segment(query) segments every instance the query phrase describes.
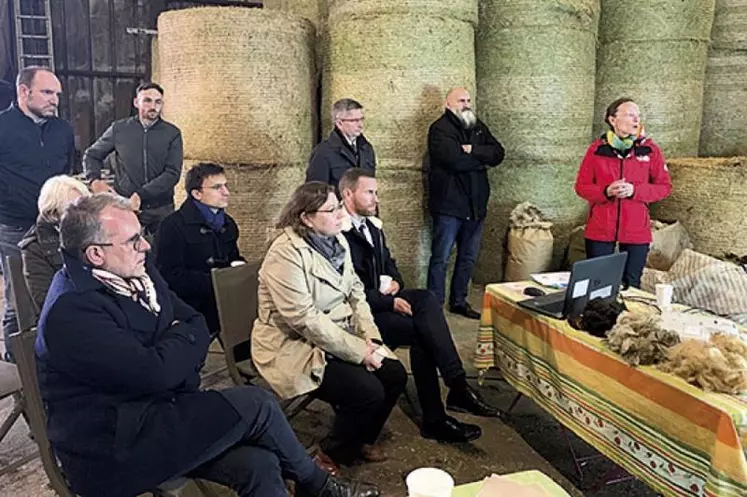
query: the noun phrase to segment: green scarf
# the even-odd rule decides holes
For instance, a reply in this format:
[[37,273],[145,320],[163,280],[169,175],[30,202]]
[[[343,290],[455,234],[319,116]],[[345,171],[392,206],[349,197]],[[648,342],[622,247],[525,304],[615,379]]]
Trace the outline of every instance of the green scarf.
[[635,139],[632,135],[625,138],[620,138],[613,130],[608,130],[606,135],[607,143],[611,146],[616,150],[620,152],[625,152],[631,149],[634,145]]

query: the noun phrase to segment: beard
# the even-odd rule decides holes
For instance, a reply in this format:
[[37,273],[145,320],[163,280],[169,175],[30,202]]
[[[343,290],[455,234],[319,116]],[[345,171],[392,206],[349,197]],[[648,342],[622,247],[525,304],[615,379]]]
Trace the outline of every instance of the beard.
[[465,109],[463,110],[455,110],[454,113],[462,124],[463,128],[468,130],[473,128],[476,125],[477,119],[476,115],[472,109]]

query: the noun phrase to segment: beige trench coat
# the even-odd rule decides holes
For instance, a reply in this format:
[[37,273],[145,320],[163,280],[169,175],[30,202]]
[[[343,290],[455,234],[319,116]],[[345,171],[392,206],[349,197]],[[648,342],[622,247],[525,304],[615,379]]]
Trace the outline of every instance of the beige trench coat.
[[[322,381],[326,364],[325,352],[348,362],[358,364],[362,362],[366,349],[365,339],[381,339],[365,298],[364,287],[354,271],[347,242],[342,234],[337,237],[346,250],[343,275],[339,274],[325,258],[310,246],[290,228],[286,228],[272,244],[259,271],[258,314],[251,335],[252,358],[260,374],[281,398],[291,398],[317,389]],[[353,326],[354,334],[340,326],[348,322]],[[387,349],[388,358],[397,358]]]

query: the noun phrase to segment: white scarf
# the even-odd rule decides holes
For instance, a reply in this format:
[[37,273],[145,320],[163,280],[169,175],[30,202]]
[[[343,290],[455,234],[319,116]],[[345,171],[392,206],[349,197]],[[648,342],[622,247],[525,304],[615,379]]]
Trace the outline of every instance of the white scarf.
[[141,304],[145,308],[156,315],[160,313],[161,307],[158,301],[157,294],[154,283],[147,273],[140,277],[136,277],[125,279],[108,271],[102,269],[94,268],[92,271],[92,276],[103,284],[110,290],[116,294],[123,296]]

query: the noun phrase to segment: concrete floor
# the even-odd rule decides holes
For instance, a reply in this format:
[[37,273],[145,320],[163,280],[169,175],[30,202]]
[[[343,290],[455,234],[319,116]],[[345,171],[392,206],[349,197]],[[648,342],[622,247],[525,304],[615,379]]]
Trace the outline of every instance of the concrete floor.
[[[616,466],[604,458],[594,461],[584,469],[584,481],[580,482],[574,467],[564,433],[556,422],[528,399],[520,400],[506,423],[498,420],[459,415],[460,419],[481,425],[483,437],[472,444],[446,445],[422,439],[416,425],[407,415],[417,416],[403,397],[386,426],[381,442],[390,458],[387,462],[355,466],[344,470],[347,476],[378,484],[386,496],[406,496],[404,477],[412,469],[424,466],[437,466],[451,473],[458,484],[478,480],[492,473],[502,474],[537,469],[549,476],[573,496],[606,497],[647,497],[657,495],[642,483],[634,480],[607,486],[597,484],[611,472],[615,472]],[[41,463],[38,458],[0,477],[0,497],[52,497],[56,494],[49,489]],[[309,447],[326,432],[331,420],[331,410],[322,402],[315,402],[292,423],[302,442]],[[468,373],[473,378],[476,372],[471,364],[478,322],[446,313],[452,332]],[[20,419],[0,446],[0,469],[20,458],[33,452],[35,448],[24,422]],[[517,393],[501,379],[498,372],[492,372],[481,389],[487,400],[506,409]],[[204,383],[206,387],[220,388],[232,384],[224,371],[211,376]],[[223,364],[221,350],[217,347],[210,353],[206,373],[220,370]],[[595,451],[569,432],[569,437],[576,451],[584,455],[594,455]],[[0,420],[4,419],[11,406],[11,400],[0,401]],[[474,287],[471,299],[476,308],[481,299],[481,288]],[[194,488],[188,495],[201,495]],[[232,495],[230,491],[220,491],[226,495]]]

